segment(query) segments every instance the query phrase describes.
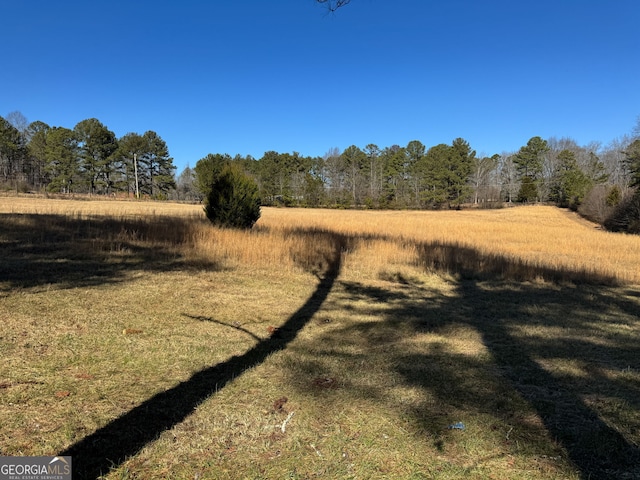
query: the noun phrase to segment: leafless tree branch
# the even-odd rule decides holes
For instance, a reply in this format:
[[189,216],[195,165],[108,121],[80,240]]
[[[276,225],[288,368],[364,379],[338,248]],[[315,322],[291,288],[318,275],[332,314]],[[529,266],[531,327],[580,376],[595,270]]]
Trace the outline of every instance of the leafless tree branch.
[[334,12],[339,8],[344,6],[350,3],[351,0],[315,0],[318,2],[316,3],[324,4],[329,11],[330,12]]

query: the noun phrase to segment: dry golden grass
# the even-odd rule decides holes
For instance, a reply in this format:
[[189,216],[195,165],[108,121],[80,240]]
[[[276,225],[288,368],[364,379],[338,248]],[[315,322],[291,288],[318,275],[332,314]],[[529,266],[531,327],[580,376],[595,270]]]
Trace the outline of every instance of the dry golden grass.
[[201,206],[186,204],[124,200],[81,200],[35,197],[26,197],[0,196],[0,213],[33,214],[61,214],[71,216],[94,215],[105,215],[114,217],[136,215],[173,215],[180,216],[194,213],[199,214],[202,210]]
[[[640,319],[640,238],[606,233],[564,211],[548,207],[526,207],[492,211],[392,212],[266,209],[252,232],[212,229],[199,206],[141,202],[0,198],[0,422],[0,455],[74,454],[77,478],[141,479],[328,478],[478,478],[482,479],[637,478],[640,435]],[[447,428],[458,420],[466,423],[463,432]]]
[[553,207],[532,206],[499,210],[478,210],[431,212],[398,212],[358,211],[341,212],[322,210],[266,210],[259,225],[275,229],[306,225],[338,232],[358,238],[369,237],[349,261],[349,270],[362,269],[369,272],[395,264],[405,264],[415,262],[420,253],[416,248],[424,244],[440,244],[473,249],[485,256],[497,255],[543,268],[591,272],[604,277],[613,277],[623,282],[640,283],[640,240],[638,236],[608,233],[570,213]]
[[625,283],[640,283],[640,237],[633,235],[608,233],[570,212],[547,206],[534,206],[495,210],[473,210],[432,212],[402,211],[344,211],[313,209],[283,209],[265,208],[255,229],[251,231],[211,230],[200,205],[123,201],[78,201],[6,197],[0,199],[0,213],[62,214],[78,218],[99,215],[118,218],[139,217],[179,217],[194,221],[183,234],[182,247],[192,248],[194,253],[242,265],[269,267],[277,264],[284,268],[298,267],[296,258],[289,253],[307,249],[307,239],[293,233],[299,230],[340,233],[354,239],[359,244],[347,258],[348,271],[368,273],[385,269],[390,265],[420,263],[423,245],[444,245],[471,249],[485,257],[498,256],[537,268],[590,273]]

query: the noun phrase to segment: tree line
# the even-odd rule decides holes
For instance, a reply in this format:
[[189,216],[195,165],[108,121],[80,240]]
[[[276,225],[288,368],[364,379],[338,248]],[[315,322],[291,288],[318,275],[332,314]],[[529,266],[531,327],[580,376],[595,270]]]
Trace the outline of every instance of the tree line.
[[143,134],[129,133],[119,138],[96,118],[81,120],[73,129],[49,125],[41,121],[29,122],[18,112],[13,112],[5,118],[0,117],[0,187],[24,192],[32,190],[66,194],[79,193],[94,195],[115,195],[119,194],[166,198],[175,190],[175,169],[167,145],[157,133],[149,130]]
[[260,159],[224,154],[210,154],[198,161],[194,169],[186,168],[177,180],[177,188],[181,196],[206,196],[207,187],[224,166],[231,163],[239,164],[257,181],[263,205],[352,208],[454,208],[470,203],[482,206],[495,206],[511,202],[552,202],[575,209],[585,205],[593,211],[607,207],[613,207],[633,192],[633,187],[638,185],[640,141],[629,136],[613,142],[608,148],[601,148],[599,144],[581,146],[571,139],[533,137],[516,152],[479,156],[463,138],[454,139],[451,144],[441,144],[428,148],[417,139],[402,147],[397,145],[383,148],[370,144],[362,148],[353,145],[341,151],[334,147],[321,157],[307,157],[296,152],[290,153],[266,152]]
[[81,121],[74,128],[52,127],[40,121],[30,123],[17,111],[0,120],[0,187],[22,191],[34,190],[60,193],[119,194],[192,201],[204,201],[216,176],[230,163],[239,167],[256,182],[263,205],[345,208],[413,209],[456,208],[465,203],[491,207],[513,202],[551,202],[575,209],[601,223],[640,186],[640,120],[632,132],[604,146],[596,142],[583,146],[569,138],[544,139],[535,135],[517,151],[490,155],[478,155],[466,140],[457,137],[450,143],[428,147],[416,139],[404,146],[394,145],[385,147],[369,144],[362,148],[354,145],[342,150],[333,148],[321,157],[305,156],[297,152],[287,153],[268,151],[260,158],[222,153],[210,154],[198,161],[194,168],[186,167],[177,178],[167,145],[155,132],[129,133],[119,138],[96,118]]

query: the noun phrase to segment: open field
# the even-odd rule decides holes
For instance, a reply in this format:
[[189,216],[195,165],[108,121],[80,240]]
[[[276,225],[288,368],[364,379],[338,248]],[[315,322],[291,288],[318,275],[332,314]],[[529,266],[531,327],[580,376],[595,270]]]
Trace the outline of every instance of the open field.
[[[421,478],[539,479],[640,478],[640,237],[606,233],[564,211],[549,207],[525,207],[491,211],[389,212],[266,209],[252,232],[215,230],[205,221],[201,206],[158,203],[0,198],[0,443],[0,455],[73,455],[76,478],[140,479]],[[450,429],[459,421],[465,429]]]

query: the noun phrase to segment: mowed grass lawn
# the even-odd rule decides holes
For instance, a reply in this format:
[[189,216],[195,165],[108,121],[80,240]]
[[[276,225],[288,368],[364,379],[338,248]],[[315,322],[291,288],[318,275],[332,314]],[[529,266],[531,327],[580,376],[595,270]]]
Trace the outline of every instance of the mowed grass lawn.
[[74,478],[143,479],[255,479],[324,478],[459,479],[640,479],[640,237],[606,233],[564,210],[540,206],[487,211],[395,212],[263,209],[262,217],[251,232],[217,230],[207,223],[200,206],[145,202],[83,201],[1,197],[0,208],[0,455],[73,455]]

